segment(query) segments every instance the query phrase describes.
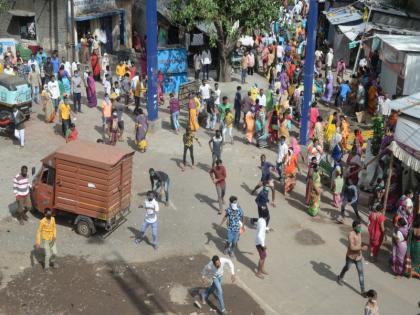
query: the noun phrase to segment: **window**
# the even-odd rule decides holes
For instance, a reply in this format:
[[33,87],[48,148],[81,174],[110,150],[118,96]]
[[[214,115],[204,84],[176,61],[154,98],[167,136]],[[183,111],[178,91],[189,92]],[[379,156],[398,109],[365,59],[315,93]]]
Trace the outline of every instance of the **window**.
[[14,15],[11,20],[8,29],[8,33],[12,34],[13,35],[18,35],[22,39],[32,40],[36,40],[36,34],[35,17],[33,16],[18,16]]
[[54,185],[55,175],[55,170],[51,168],[47,168],[43,170],[41,180],[42,183],[46,184],[51,186]]

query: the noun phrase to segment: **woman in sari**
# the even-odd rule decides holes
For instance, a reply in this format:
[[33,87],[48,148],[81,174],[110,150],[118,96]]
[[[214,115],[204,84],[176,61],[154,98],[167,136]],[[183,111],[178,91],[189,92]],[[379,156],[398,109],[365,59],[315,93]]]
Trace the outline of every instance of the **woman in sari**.
[[370,244],[370,256],[372,261],[375,261],[379,250],[383,241],[385,233],[385,225],[386,218],[382,212],[383,205],[379,204],[373,209],[374,211],[370,213],[369,218],[369,223],[368,228]]
[[190,130],[194,132],[198,130],[199,129],[199,125],[197,119],[197,117],[198,115],[196,102],[193,96],[193,95],[190,94],[188,105],[189,113],[189,126]]
[[255,125],[254,114],[251,109],[247,112],[245,117],[246,131],[246,137],[249,144],[252,144],[253,142],[253,137],[255,130]]
[[92,75],[92,73],[90,70],[88,73],[88,76],[86,80],[86,95],[87,93],[88,106],[91,108],[97,106],[96,88],[95,81]]
[[54,121],[55,117],[55,112],[54,107],[50,98],[49,93],[48,95],[47,85],[44,85],[43,92],[42,90],[41,96],[41,100],[43,107],[45,122],[47,123],[51,123]]
[[316,157],[312,157],[312,158],[308,167],[308,171],[306,179],[306,192],[305,196],[306,204],[309,205],[312,192],[312,188],[313,184],[312,178],[314,171],[314,166],[318,165],[317,164],[317,162]]
[[101,70],[99,60],[99,58],[97,54],[97,49],[93,50],[91,58],[91,66],[93,73],[93,77],[95,81],[100,81],[100,74]]
[[341,132],[343,149],[346,150],[348,149],[348,138],[350,134],[350,130],[349,124],[345,116],[341,115],[343,116],[340,116],[341,124],[340,130]]
[[318,169],[318,165],[314,165],[313,167],[312,180],[312,188],[311,192],[309,205],[308,210],[308,214],[312,216],[316,216],[318,213],[320,209],[321,184],[321,178]]
[[319,118],[319,111],[316,102],[313,102],[310,109],[309,122],[309,138],[313,138],[314,136],[314,132],[315,124],[317,121],[318,116]]
[[144,114],[142,109],[140,107],[138,110],[138,114],[135,121],[135,125],[136,137],[137,145],[139,149],[140,152],[143,153],[146,151],[148,145],[146,140],[146,136],[148,129],[148,125],[147,118]]
[[333,93],[333,82],[332,73],[330,72],[329,71],[326,80],[326,84],[325,91],[322,97],[322,101],[328,104],[329,103],[330,103]]
[[294,188],[296,184],[296,175],[297,171],[301,172],[300,171],[298,164],[298,158],[297,154],[293,151],[293,148],[289,148],[285,164],[284,173],[285,178],[284,189],[284,195],[287,196]]
[[65,76],[58,80],[61,81],[62,85],[63,85],[64,93],[65,93],[69,96],[71,92],[71,83],[69,79],[67,79],[69,78]]
[[287,141],[289,137],[289,133],[288,122],[287,115],[288,117],[287,110],[283,115],[281,119],[280,118],[279,129],[279,135],[280,137],[284,136],[286,140]]
[[392,269],[394,273],[398,276],[402,276],[404,272],[404,261],[406,256],[407,250],[407,242],[408,232],[407,224],[404,218],[399,218],[398,222],[392,237],[393,239],[392,263]]
[[321,147],[324,147],[324,129],[323,118],[320,116],[318,116],[317,121],[315,124],[313,137],[317,139],[318,139],[319,143]]
[[412,230],[410,233],[408,240],[408,249],[407,254],[411,259],[411,271],[409,275],[413,277],[420,278],[420,215],[418,215],[414,221],[412,226]]
[[368,91],[368,112],[370,115],[374,115],[375,114],[377,110],[378,96],[377,92],[377,88],[376,84],[372,84]]
[[[327,124],[325,128],[325,141],[328,143],[330,143],[333,137],[336,132],[336,128],[337,112],[335,112],[329,116]],[[329,148],[332,149],[334,148]]]

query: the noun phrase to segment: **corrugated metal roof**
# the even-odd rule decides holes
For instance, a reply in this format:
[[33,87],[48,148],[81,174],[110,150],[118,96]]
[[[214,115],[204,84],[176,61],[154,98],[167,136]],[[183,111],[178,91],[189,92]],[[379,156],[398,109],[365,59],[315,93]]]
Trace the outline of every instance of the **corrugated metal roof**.
[[420,36],[398,35],[393,35],[377,34],[376,36],[379,38],[385,43],[390,46],[399,51],[416,52],[420,52]]
[[404,97],[393,100],[388,104],[390,108],[395,110],[399,110],[405,115],[420,119],[420,93],[418,93],[405,97]]

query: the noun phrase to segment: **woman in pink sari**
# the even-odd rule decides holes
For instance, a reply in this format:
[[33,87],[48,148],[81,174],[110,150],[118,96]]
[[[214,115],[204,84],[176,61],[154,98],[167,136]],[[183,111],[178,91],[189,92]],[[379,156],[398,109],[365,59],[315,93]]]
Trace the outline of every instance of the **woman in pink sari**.
[[407,223],[404,218],[399,218],[392,237],[393,239],[392,263],[392,269],[396,276],[402,276],[404,273],[404,264],[405,258],[407,251],[407,238],[409,230],[407,226]]
[[310,109],[309,124],[309,137],[310,139],[314,137],[314,131],[315,125],[317,121],[319,115],[319,111],[317,107],[317,103],[315,102],[313,103],[312,104]]
[[97,106],[97,102],[96,91],[95,81],[91,71],[89,71],[88,74],[88,76],[86,80],[87,82],[86,91],[87,95],[88,105],[90,108]]

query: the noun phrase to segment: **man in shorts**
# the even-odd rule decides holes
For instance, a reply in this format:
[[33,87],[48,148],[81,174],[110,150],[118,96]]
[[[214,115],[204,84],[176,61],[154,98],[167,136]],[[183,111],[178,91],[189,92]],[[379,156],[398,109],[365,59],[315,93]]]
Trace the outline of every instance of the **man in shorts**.
[[261,210],[257,224],[256,246],[259,256],[258,267],[257,269],[256,276],[262,279],[264,278],[263,274],[268,275],[268,273],[264,270],[264,266],[265,260],[267,256],[267,248],[265,242],[267,223],[266,221],[268,216],[268,211],[267,207],[265,207]]

